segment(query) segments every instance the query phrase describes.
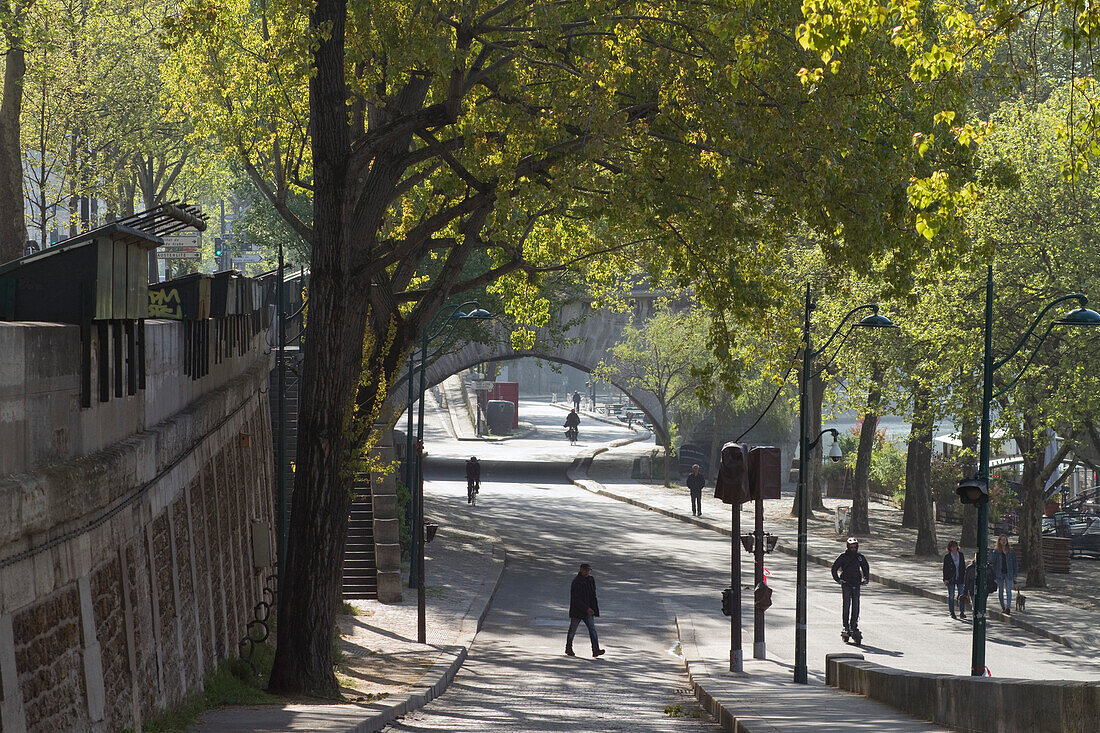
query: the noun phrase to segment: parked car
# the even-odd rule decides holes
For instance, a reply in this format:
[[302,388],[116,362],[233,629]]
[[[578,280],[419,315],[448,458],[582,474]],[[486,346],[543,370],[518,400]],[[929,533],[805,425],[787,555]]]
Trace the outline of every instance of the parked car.
[[1100,518],[1093,516],[1088,516],[1087,523],[1083,531],[1077,534],[1071,534],[1071,555],[1090,554],[1100,556]]

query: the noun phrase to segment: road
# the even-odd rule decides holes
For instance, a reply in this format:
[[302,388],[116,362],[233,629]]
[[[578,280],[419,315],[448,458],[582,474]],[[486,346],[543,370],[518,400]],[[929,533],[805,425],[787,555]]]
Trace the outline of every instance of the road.
[[[584,421],[579,445],[571,448],[562,435],[560,409],[526,402],[521,417],[539,428],[537,436],[494,444],[450,441],[436,415],[430,415],[425,432],[428,519],[500,535],[509,553],[506,569],[483,629],[451,688],[440,698],[386,730],[401,731],[668,731],[717,729],[705,718],[672,718],[664,712],[668,705],[696,711],[686,693],[687,682],[681,662],[673,653],[676,614],[693,613],[707,645],[728,648],[729,622],[719,612],[719,590],[728,584],[729,540],[716,533],[572,487],[563,473],[574,457],[600,444],[630,435],[624,428]],[[939,604],[873,585],[865,589],[862,620],[867,659],[890,666],[928,672],[958,673],[968,665],[971,627],[949,619]],[[1100,662],[1050,642],[992,625],[989,634],[987,662],[997,675],[1053,679],[1100,679]],[[812,567],[809,588],[809,659],[812,682],[822,680],[825,653],[847,649],[839,639],[840,594],[824,568]],[[583,561],[591,562],[602,608],[597,627],[607,656],[592,661],[582,626],[575,644],[579,657],[563,656],[569,583]],[[790,558],[774,555],[768,562],[776,604],[768,614],[768,657],[793,664],[794,564]],[[482,462],[482,490],[476,508],[466,505],[463,462],[475,452]],[[751,654],[751,615],[746,615],[745,651]],[[430,565],[425,577],[433,585]]]

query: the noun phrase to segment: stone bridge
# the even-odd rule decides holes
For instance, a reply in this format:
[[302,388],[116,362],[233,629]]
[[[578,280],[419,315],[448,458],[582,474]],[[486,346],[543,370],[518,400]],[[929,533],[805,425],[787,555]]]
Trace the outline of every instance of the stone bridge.
[[[494,328],[486,342],[459,341],[429,363],[426,373],[426,387],[431,387],[441,383],[450,376],[482,363],[531,357],[567,365],[589,373],[607,356],[610,350],[621,338],[625,326],[639,323],[651,315],[656,299],[666,294],[646,290],[630,292],[635,305],[632,311],[622,312],[592,308],[589,300],[578,300],[562,305],[554,315],[552,327],[538,330],[534,348],[517,350],[512,347],[505,328]],[[647,416],[659,438],[664,439],[660,421],[660,407],[653,395],[632,389],[625,385],[612,382]],[[407,383],[403,375],[391,396],[392,414],[400,415],[405,406]],[[568,327],[560,330],[561,323]]]

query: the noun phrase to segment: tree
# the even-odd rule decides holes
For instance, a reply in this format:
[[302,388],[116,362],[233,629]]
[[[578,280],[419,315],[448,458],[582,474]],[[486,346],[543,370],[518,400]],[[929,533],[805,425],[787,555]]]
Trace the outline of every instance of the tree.
[[670,486],[670,460],[673,450],[674,426],[670,418],[673,410],[684,401],[692,402],[699,400],[695,389],[703,385],[699,375],[709,372],[713,360],[706,346],[706,336],[710,322],[707,316],[698,310],[674,311],[664,305],[639,327],[629,325],[624,328],[622,339],[611,348],[610,359],[601,362],[592,372],[595,377],[623,389],[652,395],[659,406],[659,435],[664,447],[664,486]]
[[[932,247],[916,234],[908,189],[916,167],[931,169],[912,145],[912,130],[959,101],[951,84],[923,87],[909,76],[908,52],[882,37],[852,45],[849,63],[828,77],[790,74],[818,56],[791,41],[800,6],[787,0],[715,10],[693,3],[596,2],[419,4],[227,0],[217,5],[191,0],[168,22],[173,78],[198,134],[216,134],[276,210],[312,248],[311,332],[303,366],[299,457],[281,616],[273,689],[331,695],[336,691],[328,650],[337,570],[331,560],[342,552],[349,464],[357,461],[416,337],[448,298],[489,288],[507,303],[534,298],[518,311],[542,325],[550,308],[529,286],[549,272],[584,268],[587,286],[606,291],[642,261],[654,276],[695,284],[700,301],[715,313],[714,342],[724,359],[738,318],[761,310],[782,297],[772,245],[799,219],[836,237],[830,260],[855,263],[890,246],[890,275],[898,284]],[[286,203],[293,189],[312,192],[312,222],[303,221]],[[944,142],[941,162],[968,155],[960,145]],[[513,340],[527,344],[533,333],[521,327]]]
[[[973,235],[990,251],[995,275],[994,350],[1001,357],[1016,345],[1045,305],[1054,298],[1071,292],[1098,293],[1100,283],[1095,266],[1096,228],[1100,218],[1100,194],[1094,174],[1084,170],[1069,176],[1064,164],[1065,142],[1059,131],[1072,106],[1077,84],[1057,89],[1040,105],[1021,100],[1004,103],[994,117],[998,123],[982,155],[986,192],[972,218]],[[1012,436],[1023,457],[1020,521],[1021,552],[1029,586],[1045,586],[1039,531],[1049,478],[1056,475],[1061,461],[1100,411],[1095,395],[1100,387],[1100,373],[1090,366],[1096,335],[1054,328],[1040,348],[1033,338],[1017,357],[996,371],[995,388],[996,425]],[[1065,438],[1049,462],[1043,454],[1056,434]],[[1051,313],[1040,327],[1040,335],[1059,313]]]
[[23,248],[27,238],[23,210],[23,183],[20,136],[20,126],[26,68],[25,27],[27,12],[35,0],[8,0],[0,9],[0,22],[7,45],[4,67],[3,96],[0,100],[0,262],[18,258],[23,255]]

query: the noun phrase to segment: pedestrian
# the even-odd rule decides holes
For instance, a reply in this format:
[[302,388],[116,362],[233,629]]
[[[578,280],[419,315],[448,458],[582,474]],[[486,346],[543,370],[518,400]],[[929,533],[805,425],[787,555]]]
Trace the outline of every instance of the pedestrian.
[[[949,595],[948,601],[950,614],[953,619],[958,618],[966,619],[963,601],[965,594],[965,580],[966,566],[965,559],[957,541],[952,540],[948,543],[947,552],[943,559],[943,583],[948,587]],[[959,613],[957,618],[955,609],[956,597],[959,604]]]
[[1007,535],[1003,534],[998,536],[992,559],[994,576],[998,584],[998,596],[1001,607],[1006,615],[1011,615],[1012,592],[1018,570],[1018,561],[1015,551],[1010,547]]
[[480,464],[476,456],[472,456],[466,463],[467,490],[468,496],[468,504],[474,504],[478,492],[480,487]]
[[859,551],[858,538],[848,537],[846,550],[834,562],[831,569],[833,580],[842,585],[842,616],[843,624],[842,639],[847,642],[850,635],[859,644],[863,638],[857,624],[860,611],[860,588],[869,582],[869,567],[865,558]]
[[[972,610],[976,608],[976,600],[978,597],[976,592],[977,562],[976,557],[974,561],[966,568],[965,583],[966,596],[971,604]],[[986,598],[997,589],[997,584],[991,562],[987,562],[985,571],[986,573],[986,585],[985,590]]]
[[599,610],[594,578],[591,577],[591,569],[589,564],[583,562],[579,568],[579,572],[572,581],[570,593],[570,622],[565,653],[569,656],[575,656],[572,644],[579,624],[583,621],[588,628],[592,649],[592,657],[598,657],[606,652],[599,647],[598,636],[595,627],[594,618],[599,616]]
[[573,396],[574,410],[580,411],[581,396],[578,391],[574,391]]
[[689,489],[691,505],[693,516],[702,516],[701,506],[702,498],[702,490],[705,485],[705,478],[700,472],[700,466],[696,464],[692,466],[691,472],[685,480]]

